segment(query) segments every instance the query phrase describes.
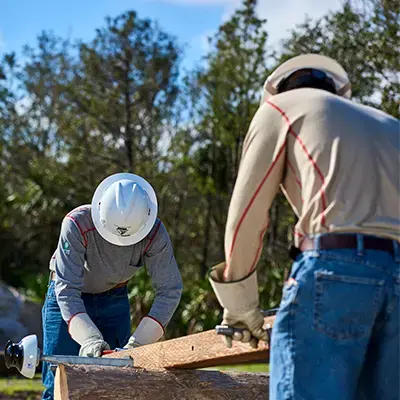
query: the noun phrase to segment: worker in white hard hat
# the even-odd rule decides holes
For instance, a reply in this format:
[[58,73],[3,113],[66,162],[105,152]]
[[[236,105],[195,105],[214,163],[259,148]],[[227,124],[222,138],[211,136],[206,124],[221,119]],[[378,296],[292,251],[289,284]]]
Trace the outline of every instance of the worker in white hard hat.
[[[76,208],[66,215],[62,223],[58,246],[50,262],[51,277],[43,310],[44,355],[74,355],[98,357],[106,350],[124,347],[131,348],[156,342],[164,335],[164,331],[179,303],[182,290],[182,280],[173,252],[169,236],[164,225],[157,217],[157,198],[152,186],[142,177],[129,173],[119,173],[108,177],[99,184],[90,204]],[[155,298],[148,315],[143,318],[131,336],[130,310],[127,283],[145,265],[155,291]],[[53,399],[54,374],[45,362],[42,370],[44,389],[43,399]]]
[[272,331],[270,363],[270,400],[400,399],[399,387],[400,243],[400,125],[398,120],[381,111],[350,101],[351,86],[345,71],[336,61],[322,55],[306,54],[291,59],[279,66],[265,82],[262,102],[252,121],[244,142],[238,175],[230,203],[225,234],[225,261],[210,270],[210,282],[224,311],[223,324],[237,329],[233,336],[224,338],[229,347],[236,339],[256,347],[259,340],[268,341],[266,323],[260,310],[256,267],[262,250],[263,238],[269,224],[269,209],[280,187],[298,219],[294,234],[295,242],[291,252],[294,262],[290,275],[284,285],[282,297]]

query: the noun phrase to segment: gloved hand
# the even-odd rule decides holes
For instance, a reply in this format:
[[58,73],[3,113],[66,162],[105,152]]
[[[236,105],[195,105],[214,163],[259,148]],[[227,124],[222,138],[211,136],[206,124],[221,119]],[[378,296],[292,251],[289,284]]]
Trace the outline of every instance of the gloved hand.
[[101,357],[102,351],[106,349],[110,349],[110,346],[105,342],[101,333],[93,322],[90,318],[87,313],[81,313],[72,317],[70,321],[68,326],[70,335],[75,341],[81,345],[79,356]]
[[164,328],[159,322],[152,318],[147,316],[142,319],[132,336],[129,339],[128,343],[123,348],[135,348],[140,346],[157,342],[164,334]]
[[224,309],[222,325],[228,325],[234,328],[241,328],[245,331],[235,333],[233,337],[224,336],[223,339],[227,347],[232,347],[232,340],[248,343],[253,347],[257,349],[259,340],[267,341],[268,335],[267,330],[263,328],[264,323],[264,319],[259,307],[259,300],[257,276],[256,270],[248,276],[238,281],[228,282],[224,281],[223,274],[226,263],[221,263],[212,268],[209,275],[209,280],[219,302]]
[[227,325],[234,328],[240,328],[244,331],[234,333],[233,337],[225,336],[223,338],[224,342],[228,348],[232,347],[232,340],[240,341],[244,343],[248,343],[252,348],[257,348],[259,340],[262,340],[266,342],[268,337],[266,329],[263,329],[264,322],[264,318],[260,310],[255,309],[243,314],[235,314],[225,309],[224,311],[222,325]]
[[85,341],[83,343],[80,349],[79,356],[97,357],[101,357],[104,350],[110,350],[110,346],[103,340],[97,337],[90,337]]

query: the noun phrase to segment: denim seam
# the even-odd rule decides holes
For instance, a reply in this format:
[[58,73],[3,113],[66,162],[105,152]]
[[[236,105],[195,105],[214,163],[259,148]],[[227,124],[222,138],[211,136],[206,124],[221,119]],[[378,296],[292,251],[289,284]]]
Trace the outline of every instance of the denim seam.
[[292,372],[294,359],[293,352],[294,345],[293,334],[294,336],[293,323],[294,317],[291,311],[292,307],[290,304],[289,309],[288,329],[289,337],[289,344],[287,348],[287,364],[284,370],[284,400],[291,400],[293,393],[293,370]]
[[386,267],[367,261],[362,258],[358,257],[347,257],[342,255],[324,254],[320,254],[322,255],[318,258],[322,261],[324,260],[331,261],[337,261],[341,262],[352,263],[362,265],[376,269],[377,269],[384,272],[389,273]]
[[387,310],[385,314],[385,317],[383,322],[386,322],[390,315],[393,311],[398,302],[398,297],[393,289],[393,292],[391,296],[391,300],[388,305],[387,308]]
[[316,270],[315,275],[317,279],[322,279],[334,282],[354,283],[361,284],[370,285],[383,286],[386,280],[370,278],[366,278],[355,276],[340,275],[325,273],[322,271],[317,271]]
[[[294,375],[293,369],[295,353],[294,354],[295,346],[295,335],[294,330],[295,314],[295,304],[298,294],[299,287],[297,286],[291,289],[295,290],[291,295],[290,303],[288,305],[288,315],[289,313],[288,322],[289,343],[288,350],[288,361],[290,361],[287,368],[285,368],[284,384],[285,388],[284,392],[285,396],[285,400],[292,400],[294,393],[294,383],[293,379]],[[288,367],[291,365],[293,367]]]

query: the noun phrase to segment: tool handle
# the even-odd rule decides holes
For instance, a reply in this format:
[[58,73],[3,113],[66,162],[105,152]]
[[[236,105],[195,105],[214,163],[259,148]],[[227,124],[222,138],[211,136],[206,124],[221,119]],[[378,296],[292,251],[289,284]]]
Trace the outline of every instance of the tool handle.
[[126,348],[116,348],[112,350],[104,350],[102,353],[102,355],[105,355],[110,354],[115,352],[125,350],[129,350]]
[[[226,325],[217,325],[215,328],[216,334],[221,335],[229,336],[231,337],[233,336],[235,332],[240,333],[241,333],[246,329],[242,328],[236,328]],[[275,309],[263,310],[261,311],[264,317],[272,316],[276,315],[279,309],[280,308],[273,308]],[[268,327],[267,325],[267,329],[270,329],[269,325]]]
[[105,355],[109,354],[114,353],[114,350],[105,350],[102,352],[102,356]]
[[235,332],[240,333],[241,333],[246,329],[242,328],[236,328],[226,325],[217,325],[215,328],[216,334],[221,335],[230,336],[228,337],[233,337],[233,336]]

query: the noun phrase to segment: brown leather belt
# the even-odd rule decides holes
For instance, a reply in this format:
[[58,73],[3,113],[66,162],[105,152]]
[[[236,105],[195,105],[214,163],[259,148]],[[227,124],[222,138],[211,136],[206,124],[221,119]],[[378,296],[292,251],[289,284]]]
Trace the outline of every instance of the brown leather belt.
[[[123,287],[127,285],[129,281],[124,281],[126,282],[122,282],[118,284],[110,289],[111,290]],[[55,280],[55,272],[53,271],[51,271],[50,276],[50,280]]]
[[[357,234],[328,234],[319,237],[319,250],[342,249],[357,249]],[[362,235],[363,245],[363,249],[368,250],[378,250],[387,252],[394,256],[395,252],[394,245],[394,240],[372,236]],[[305,237],[302,241],[299,247],[299,251],[316,250],[316,239]]]

